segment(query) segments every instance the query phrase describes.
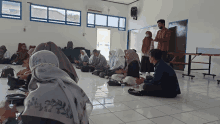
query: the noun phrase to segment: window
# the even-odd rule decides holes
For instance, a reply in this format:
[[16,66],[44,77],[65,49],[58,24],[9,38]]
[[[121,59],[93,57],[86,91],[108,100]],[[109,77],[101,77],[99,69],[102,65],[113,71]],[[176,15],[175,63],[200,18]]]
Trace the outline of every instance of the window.
[[31,15],[30,20],[33,21],[38,21],[50,23],[62,24],[69,25],[81,26],[81,11],[69,10],[60,8],[44,6],[40,5],[31,4]]
[[61,9],[53,8],[49,8],[49,22],[60,23],[65,24],[65,10]]
[[126,29],[126,21],[125,20],[127,19],[123,18],[119,18],[119,30],[125,31]]
[[81,16],[80,18],[80,12],[73,11],[71,10],[67,10],[67,24],[71,24],[72,25],[73,24],[80,25]]
[[95,20],[96,25],[103,26],[107,26],[107,16],[103,15],[96,14],[96,22]]
[[87,15],[87,27],[91,27],[94,28],[96,26],[102,26],[107,27],[118,28],[118,30],[122,31],[126,31],[126,18],[124,17],[120,17],[108,15],[104,15],[93,13],[88,12]]
[[108,16],[108,26],[111,27],[118,27],[118,24],[119,18],[117,17]]
[[95,14],[89,13],[87,13],[87,26],[90,27],[95,27]]
[[21,2],[13,1],[3,1],[5,0],[1,1],[0,5],[1,9],[0,17],[4,18],[17,19],[21,20],[21,9],[22,11],[21,7],[22,9],[21,4]]
[[34,5],[31,5],[31,16],[33,20],[40,21],[47,21],[47,7],[38,6]]

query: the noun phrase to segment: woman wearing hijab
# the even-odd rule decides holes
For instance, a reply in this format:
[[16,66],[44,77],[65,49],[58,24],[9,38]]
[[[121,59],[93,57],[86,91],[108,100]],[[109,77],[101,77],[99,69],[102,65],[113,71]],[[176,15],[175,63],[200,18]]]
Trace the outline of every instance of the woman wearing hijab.
[[116,71],[124,68],[125,66],[125,60],[124,56],[125,56],[124,52],[120,49],[117,49],[115,55],[114,54],[114,58],[113,62],[112,62],[110,67],[108,71],[106,76],[109,76],[105,78],[108,78],[114,74],[115,74]]
[[[10,87],[9,91],[10,90],[13,90],[19,88],[21,86],[26,90],[27,90],[29,82],[30,82],[31,76],[31,71],[29,67],[29,58],[26,59],[24,60],[22,66],[23,67],[25,67],[25,69],[21,70],[17,73],[17,76],[18,78],[11,77],[9,74],[8,79],[8,84]],[[30,57],[32,54],[34,50],[32,47],[28,52],[29,56]],[[24,91],[23,89],[22,91]]]
[[154,49],[154,43],[152,38],[152,34],[149,30],[148,32],[147,30],[145,38],[143,40],[142,48],[142,52],[141,67],[141,72],[144,73],[148,72],[149,75],[151,73],[149,72],[154,72],[154,65],[152,63],[151,64],[149,60],[150,50]]
[[17,51],[16,55],[15,55],[14,54],[12,58],[15,58],[13,57],[16,56],[16,59],[14,60],[12,59],[11,64],[12,63],[14,63],[18,65],[22,65],[24,60],[28,58],[29,57],[27,48],[25,43],[19,43],[18,47],[18,51]]
[[75,62],[79,67],[80,68],[83,66],[84,62],[89,62],[89,58],[85,50],[80,50],[80,54],[81,53],[79,57],[79,60],[75,60]]
[[31,56],[30,61],[30,67],[32,74],[32,78],[29,85],[28,90],[29,88],[29,93],[24,102],[25,108],[21,116],[22,123],[25,124],[89,124],[89,116],[92,110],[92,105],[89,99],[82,89],[77,85],[75,81],[71,79],[71,78],[66,72],[59,68],[59,62],[58,58],[54,53],[47,50],[41,50],[43,51],[36,52]]
[[0,48],[0,64],[9,64],[10,62],[10,53],[9,52],[3,44]]
[[127,64],[127,66],[123,69],[115,71],[117,74],[112,75],[112,79],[117,81],[121,81],[121,83],[125,83],[127,85],[131,86],[136,84],[136,79],[139,79],[139,73],[140,63],[138,55],[138,54],[133,50],[130,49],[126,51],[126,55],[125,56]]
[[109,60],[108,67],[111,68],[112,66],[112,64],[115,58],[115,55],[116,51],[115,50],[111,50],[110,52],[109,50]]
[[48,42],[46,43],[42,43],[36,47],[33,53],[43,50],[48,50],[52,52],[57,56],[59,61],[59,65],[60,69],[64,70],[67,74],[68,73],[71,78],[76,82],[78,82],[79,79],[76,72],[74,68],[67,57],[66,56],[57,46],[57,45],[52,42]]

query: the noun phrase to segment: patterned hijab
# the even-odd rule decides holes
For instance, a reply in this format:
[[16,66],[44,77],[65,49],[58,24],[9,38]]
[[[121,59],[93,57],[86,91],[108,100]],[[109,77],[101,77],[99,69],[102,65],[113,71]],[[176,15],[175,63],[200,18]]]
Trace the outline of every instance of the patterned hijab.
[[71,63],[64,53],[63,54],[62,50],[57,47],[57,45],[52,42],[48,42],[46,43],[42,43],[36,47],[34,52],[32,53],[34,54],[36,52],[43,50],[48,50],[52,52],[58,57],[59,63],[59,68],[67,72],[75,82],[78,82],[79,79],[75,70]]
[[138,61],[139,65],[139,67],[141,67],[140,64],[139,56],[138,55],[134,50],[130,49],[126,51],[126,55],[127,53],[129,57],[129,59],[126,59],[127,63],[127,68],[126,66],[125,70],[128,70],[128,67],[131,62],[135,60]]
[[36,52],[32,55],[30,59],[29,64],[32,74],[32,78],[29,85],[28,90],[29,88],[29,94],[26,98],[24,103],[25,109],[22,116],[30,116],[50,119],[59,121],[65,124],[89,124],[89,116],[92,109],[92,105],[89,99],[85,93],[67,73],[59,68],[59,61],[57,56],[53,52],[46,50],[43,50]]

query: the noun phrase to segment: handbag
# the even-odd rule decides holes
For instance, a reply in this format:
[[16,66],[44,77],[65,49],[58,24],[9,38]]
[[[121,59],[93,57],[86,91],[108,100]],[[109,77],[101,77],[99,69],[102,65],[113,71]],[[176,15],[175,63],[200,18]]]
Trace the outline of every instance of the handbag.
[[16,105],[17,106],[24,106],[24,99],[27,97],[25,95],[21,94],[11,94],[6,96],[6,101],[8,101],[8,102]]
[[9,66],[5,66],[2,70],[1,74],[1,78],[7,78],[8,76],[9,75],[13,77],[14,75],[14,69]]

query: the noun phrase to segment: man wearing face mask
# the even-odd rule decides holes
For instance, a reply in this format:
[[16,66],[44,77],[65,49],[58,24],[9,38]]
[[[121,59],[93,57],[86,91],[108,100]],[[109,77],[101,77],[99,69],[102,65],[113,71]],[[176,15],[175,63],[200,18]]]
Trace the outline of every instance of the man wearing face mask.
[[162,29],[158,31],[156,37],[153,41],[158,42],[158,48],[156,48],[162,51],[162,59],[166,62],[167,62],[166,55],[167,57],[167,52],[169,49],[169,42],[171,34],[171,33],[165,26],[165,20],[163,19],[158,20],[157,22],[159,29]]
[[153,64],[150,63],[149,58],[149,53],[151,49],[154,49],[154,45],[152,37],[152,33],[149,31],[147,31],[146,34],[145,38],[143,40],[142,48],[142,52],[141,67],[141,72],[144,73],[148,72],[149,75],[151,71],[152,72],[154,71],[154,67]]

